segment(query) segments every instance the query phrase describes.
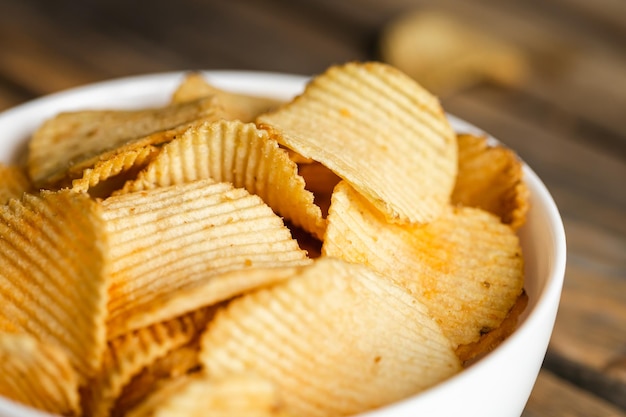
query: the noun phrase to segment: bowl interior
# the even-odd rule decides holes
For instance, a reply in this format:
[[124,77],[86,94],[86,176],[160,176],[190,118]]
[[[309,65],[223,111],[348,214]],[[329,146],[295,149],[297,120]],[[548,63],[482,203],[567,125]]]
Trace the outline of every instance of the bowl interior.
[[[543,183],[528,166],[523,166],[530,190],[531,206],[526,224],[519,232],[525,259],[525,288],[529,296],[529,303],[515,333],[494,351],[458,375],[417,396],[366,414],[371,416],[430,415],[452,416],[480,411],[482,416],[519,416],[529,396],[545,353],[556,315],[565,268],[565,238],[562,222],[553,200]],[[25,145],[30,135],[45,119],[63,111],[91,108],[134,108],[165,104],[185,73],[165,73],[113,80],[74,89],[44,97],[6,111],[0,115],[0,162],[9,163],[19,161],[25,154]],[[308,78],[291,75],[234,71],[205,72],[208,80],[225,89],[287,100],[302,91]],[[0,416],[42,416],[47,415],[0,397]],[[457,132],[482,132],[478,128],[450,115],[451,123]],[[479,386],[483,390],[492,390],[488,396],[476,394]],[[499,400],[493,401],[494,394],[499,395]]]

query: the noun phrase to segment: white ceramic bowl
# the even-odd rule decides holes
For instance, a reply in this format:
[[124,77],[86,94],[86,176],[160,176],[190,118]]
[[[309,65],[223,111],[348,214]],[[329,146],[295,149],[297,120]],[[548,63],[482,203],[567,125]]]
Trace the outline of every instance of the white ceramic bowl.
[[[501,346],[466,370],[444,382],[418,395],[363,415],[370,417],[427,416],[434,417],[480,416],[485,417],[519,417],[530,395],[546,351],[556,316],[565,270],[566,248],[564,230],[557,207],[543,183],[529,167],[525,166],[524,171],[530,191],[531,205],[526,225],[519,231],[525,258],[525,288],[529,297],[529,302],[518,329]],[[91,108],[132,108],[165,104],[183,77],[184,73],[165,73],[119,79],[90,85],[50,95],[19,106],[0,114],[0,162],[7,163],[16,161],[23,154],[26,141],[43,120],[61,111]],[[291,75],[251,72],[212,71],[205,74],[212,83],[229,90],[287,99],[302,91],[307,78]],[[0,397],[0,417],[40,417],[48,415]],[[452,126],[458,131],[480,132],[479,129],[450,115]]]

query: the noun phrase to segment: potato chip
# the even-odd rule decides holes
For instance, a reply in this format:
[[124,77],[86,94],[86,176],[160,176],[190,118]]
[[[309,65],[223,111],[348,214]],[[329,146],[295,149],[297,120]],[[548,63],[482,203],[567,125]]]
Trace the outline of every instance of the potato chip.
[[[111,197],[102,202],[111,250],[111,281],[108,329],[110,338],[224,299],[273,279],[269,276],[229,279],[221,281],[220,275],[230,271],[258,267],[299,265],[310,262],[279,217],[258,197],[227,183],[218,183],[208,179]],[[186,293],[187,299],[179,298]]]
[[185,130],[185,125],[199,119],[217,120],[223,116],[220,110],[211,98],[159,108],[135,110],[92,110],[62,113],[44,123],[33,135],[29,143],[28,163],[28,171],[31,179],[37,186],[55,184],[67,177],[71,179],[81,175],[83,170],[93,166],[97,161],[127,150],[134,149],[166,142]]
[[214,98],[217,105],[221,107],[224,111],[224,118],[231,120],[239,120],[243,122],[252,122],[260,114],[268,111],[282,104],[282,101],[270,98],[253,96],[226,91],[219,89],[208,82],[201,73],[193,72],[186,75],[184,79],[173,95],[172,103],[183,103],[209,97]]
[[124,417],[130,409],[134,408],[138,405],[153,392],[157,391],[162,385],[168,383],[169,380],[174,379],[200,371],[201,367],[199,360],[199,344],[197,339],[188,344],[173,350],[163,357],[159,358],[150,365],[146,367],[139,373],[126,385],[116,401],[113,409],[110,415],[113,417]]
[[459,346],[456,350],[456,354],[463,363],[467,365],[479,359],[494,349],[513,333],[517,326],[519,318],[525,309],[528,303],[528,297],[525,291],[523,291],[501,324],[496,328],[481,335],[481,338],[475,342]]
[[199,417],[203,416],[222,417],[286,417],[280,410],[280,402],[275,386],[268,381],[255,375],[237,375],[217,380],[202,373],[170,381],[159,390],[150,395],[146,400],[128,413],[128,417],[170,417],[180,416]]
[[115,190],[119,189],[128,179],[128,175],[136,174],[152,160],[158,152],[159,148],[152,146],[144,147],[127,151],[111,156],[111,158],[98,161],[92,168],[88,168],[83,171],[81,178],[73,180],[71,190],[78,192],[89,192],[94,197],[107,197]]
[[440,218],[426,225],[404,227],[388,223],[383,215],[343,181],[335,189],[328,218],[329,223],[321,254],[365,264],[407,289],[425,305],[455,347],[477,341],[482,334],[500,325],[522,291],[523,283],[523,262],[519,240],[511,228],[501,223],[498,218],[479,209],[464,207],[449,207]]
[[173,350],[188,343],[199,335],[213,315],[211,307],[194,311],[186,315],[179,317],[128,333],[109,341],[102,366],[97,375],[90,379],[86,385],[83,396],[83,403],[86,413],[91,417],[108,417],[112,407],[124,388],[134,376],[153,363]]
[[301,417],[353,414],[393,402],[419,392],[459,371],[460,364],[449,342],[439,327],[429,316],[426,307],[402,288],[379,276],[369,268],[330,258],[320,258],[311,265],[299,268],[293,278],[270,288],[247,294],[230,302],[226,307],[218,312],[201,339],[201,360],[208,374],[218,379],[241,373],[252,373],[268,379],[278,387],[288,414]]
[[259,116],[257,120],[261,127],[278,133],[277,138],[281,144],[321,163],[347,181],[381,211],[394,223],[424,223],[437,218],[449,200],[457,172],[457,146],[454,133],[437,99],[404,74],[381,63],[350,63],[345,65],[332,67],[323,74],[314,78],[302,95],[274,112]]
[[257,129],[253,124],[224,120],[216,122],[203,124],[186,132],[179,138],[164,146],[162,151],[153,163],[140,173],[137,179],[126,184],[121,193],[183,183],[199,179],[211,178],[219,182],[230,182],[236,187],[247,189],[250,193],[258,195],[275,211],[299,226],[321,238],[326,225],[320,208],[314,204],[314,195],[305,189],[304,179],[298,175],[297,166],[269,135],[266,131]]
[[38,195],[25,194],[21,200],[11,200],[6,206],[0,206],[0,331],[6,331],[32,334],[37,340],[65,349],[73,366],[78,370],[82,381],[99,370],[106,343],[106,329],[105,325],[108,282],[108,245],[101,216],[101,209],[85,195],[64,191],[58,193],[44,191]]
[[11,198],[19,198],[26,192],[31,191],[31,185],[27,175],[22,168],[15,165],[4,165],[0,162],[0,205],[6,204]]
[[529,191],[523,179],[522,163],[517,157],[515,153],[501,145],[490,146],[486,137],[475,136],[470,134],[461,134],[457,137],[459,148],[459,171],[456,184],[451,197],[452,203],[473,207],[479,207],[500,217],[503,222],[511,225],[512,229],[517,229],[524,224],[529,205],[528,199]]
[[81,415],[78,389],[79,379],[71,365],[67,356],[63,350],[53,345],[38,341],[34,338],[26,334],[0,333],[0,395],[21,403],[47,412],[69,416],[76,416]]
[[4,165],[0,163],[0,205],[6,204],[11,198],[21,198],[23,193],[31,191],[32,187],[26,173],[21,167],[14,165]]
[[426,11],[421,9],[412,13],[403,13],[400,18],[390,23],[382,32],[380,46],[382,59],[412,77],[434,93],[440,95],[448,95],[484,81],[488,81],[507,86],[519,85],[529,74],[529,62],[522,49],[509,42],[491,34],[483,27],[440,11]]

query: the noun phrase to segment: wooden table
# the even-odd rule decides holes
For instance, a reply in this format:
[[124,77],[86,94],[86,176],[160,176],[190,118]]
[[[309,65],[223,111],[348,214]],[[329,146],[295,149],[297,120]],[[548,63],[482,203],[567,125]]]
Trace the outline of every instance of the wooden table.
[[377,43],[383,28],[404,12],[437,8],[520,49],[531,68],[528,77],[508,88],[486,81],[447,93],[442,99],[445,109],[487,130],[518,151],[546,183],[561,210],[568,238],[568,264],[561,306],[546,360],[523,416],[528,417],[571,416],[626,416],[626,147],[626,3],[622,0],[504,0],[497,2],[402,0],[277,0],[203,1],[199,0],[135,2],[123,0],[0,0],[0,110],[45,94],[94,81],[135,74],[186,69],[245,69],[286,72],[310,75],[338,62],[380,58]]

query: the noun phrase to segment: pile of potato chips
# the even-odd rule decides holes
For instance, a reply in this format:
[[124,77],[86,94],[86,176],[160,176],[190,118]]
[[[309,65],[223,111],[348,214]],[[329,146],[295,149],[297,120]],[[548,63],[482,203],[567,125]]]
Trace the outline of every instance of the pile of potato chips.
[[311,80],[303,93],[288,103],[227,92],[210,85],[199,73],[188,74],[166,107],[140,110],[91,110],[63,113],[47,121],[32,135],[26,166],[0,166],[0,395],[49,412],[67,416],[162,416],[203,414],[209,416],[341,416],[355,414],[409,397],[457,373],[509,335],[525,305],[522,253],[516,231],[524,222],[529,203],[520,160],[507,148],[489,145],[485,138],[454,133],[437,99],[398,70],[379,62],[337,65]]

